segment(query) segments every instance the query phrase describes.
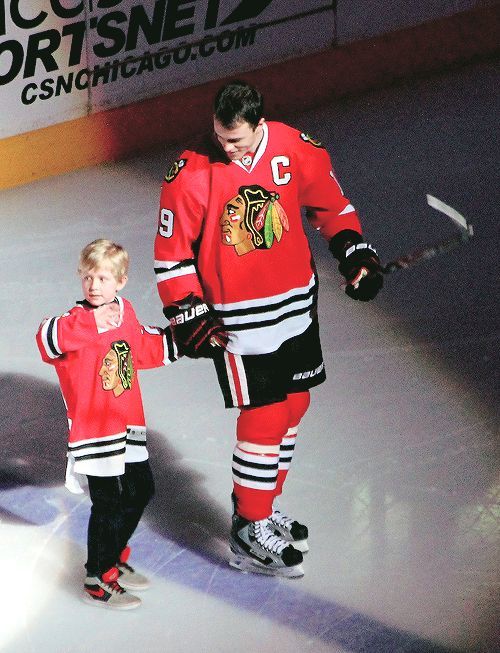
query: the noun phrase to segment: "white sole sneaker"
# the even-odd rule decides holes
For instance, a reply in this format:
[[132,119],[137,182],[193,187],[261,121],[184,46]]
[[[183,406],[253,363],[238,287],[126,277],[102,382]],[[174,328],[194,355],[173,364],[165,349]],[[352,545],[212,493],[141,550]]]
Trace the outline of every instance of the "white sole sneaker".
[[86,603],[93,606],[115,610],[128,610],[138,608],[142,603],[140,598],[127,593],[127,601],[103,601],[98,598],[94,598],[84,591],[81,598]]

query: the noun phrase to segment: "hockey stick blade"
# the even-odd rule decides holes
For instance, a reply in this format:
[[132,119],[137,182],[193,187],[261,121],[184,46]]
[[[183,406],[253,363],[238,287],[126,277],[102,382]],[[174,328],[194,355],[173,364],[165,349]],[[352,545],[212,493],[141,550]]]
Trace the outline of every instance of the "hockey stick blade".
[[456,222],[461,228],[467,231],[469,227],[467,222],[463,216],[457,211],[437,198],[431,195],[427,194],[426,197],[428,205],[438,211],[446,215]]
[[474,235],[473,228],[460,213],[440,200],[430,195],[426,195],[428,205],[451,218],[460,227],[461,231],[460,235],[441,242],[424,247],[406,255],[401,256],[383,266],[381,271],[385,274],[389,274],[399,269],[405,269],[423,260],[427,260],[437,255],[448,251],[469,240]]

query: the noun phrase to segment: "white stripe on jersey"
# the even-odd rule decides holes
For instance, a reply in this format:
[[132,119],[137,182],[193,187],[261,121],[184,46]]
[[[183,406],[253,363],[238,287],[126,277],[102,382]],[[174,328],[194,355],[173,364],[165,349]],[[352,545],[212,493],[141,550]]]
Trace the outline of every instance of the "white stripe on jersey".
[[[225,324],[229,337],[229,341],[226,350],[234,354],[248,355],[269,353],[275,351],[285,341],[304,332],[310,325],[312,321],[310,311],[315,302],[315,291],[316,281],[313,274],[308,284],[274,296],[224,304],[215,304],[214,308]],[[230,313],[241,313],[234,316]]]
[[170,280],[171,279],[183,276],[192,275],[190,274],[196,275],[196,271],[195,267],[190,265],[190,266],[183,267],[172,271],[167,271],[159,273],[156,273],[156,279],[157,283]]
[[140,462],[147,460],[149,456],[146,446],[146,430],[145,426],[137,425],[127,425],[127,438],[125,456],[125,463]]
[[55,359],[62,355],[62,352],[59,346],[57,335],[57,327],[59,319],[60,318],[56,317],[47,319],[47,320],[42,327],[41,334],[42,342],[46,353],[49,358]]
[[77,462],[81,458],[93,457],[99,454],[111,453],[124,448],[126,443],[126,433],[121,433],[111,436],[107,436],[103,438],[97,438],[86,440],[80,440],[80,441],[68,444],[69,449]]
[[339,214],[340,215],[342,215],[350,213],[355,211],[355,209],[352,204],[348,204]]
[[249,309],[249,311],[263,307],[269,307],[273,304],[277,304],[284,301],[289,300],[293,302],[295,297],[306,294],[308,292],[315,286],[315,277],[312,275],[307,285],[305,286],[292,289],[284,293],[267,297],[222,304],[223,303],[213,304],[214,308],[222,313],[235,310]]
[[232,331],[228,328],[229,341],[226,347],[227,351],[234,354],[245,355],[252,355],[270,353],[276,351],[286,340],[299,335],[305,332],[312,322],[309,311],[300,315],[287,318],[274,325],[269,325],[259,328],[250,328],[246,330],[236,331]]

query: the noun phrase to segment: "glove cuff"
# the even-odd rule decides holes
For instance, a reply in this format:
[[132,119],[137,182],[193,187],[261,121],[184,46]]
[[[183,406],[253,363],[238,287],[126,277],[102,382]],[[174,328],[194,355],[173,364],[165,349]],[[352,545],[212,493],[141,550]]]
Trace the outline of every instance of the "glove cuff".
[[378,257],[377,251],[372,244],[362,242],[360,243],[354,244],[350,246],[345,250],[344,255],[345,260],[355,252],[361,250],[368,250],[370,251],[365,253],[369,254],[370,253]]
[[352,246],[363,242],[363,238],[361,234],[355,231],[346,229],[339,232],[329,240],[329,249],[333,256],[339,261],[345,257],[346,250]]

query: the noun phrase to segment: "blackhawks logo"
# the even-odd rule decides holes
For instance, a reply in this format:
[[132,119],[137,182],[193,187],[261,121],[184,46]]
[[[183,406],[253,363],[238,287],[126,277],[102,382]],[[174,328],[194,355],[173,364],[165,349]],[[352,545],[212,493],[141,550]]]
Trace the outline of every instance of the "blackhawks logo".
[[240,187],[237,195],[226,203],[220,221],[222,244],[234,246],[236,253],[241,256],[257,249],[268,249],[272,247],[274,242],[279,242],[283,236],[285,232],[289,231],[289,222],[286,214],[279,201],[279,194],[271,192],[258,185]]
[[131,390],[134,372],[130,347],[126,341],[119,340],[112,343],[109,350],[103,359],[101,368],[99,372],[103,389],[112,391],[115,397],[119,396],[126,390]]
[[319,148],[323,148],[324,147],[320,140],[316,139],[315,139],[308,134],[303,132],[300,134],[300,138],[304,141],[309,143],[315,147]]
[[178,175],[187,163],[187,159],[179,159],[172,164],[165,176],[165,181],[168,183],[172,182]]

